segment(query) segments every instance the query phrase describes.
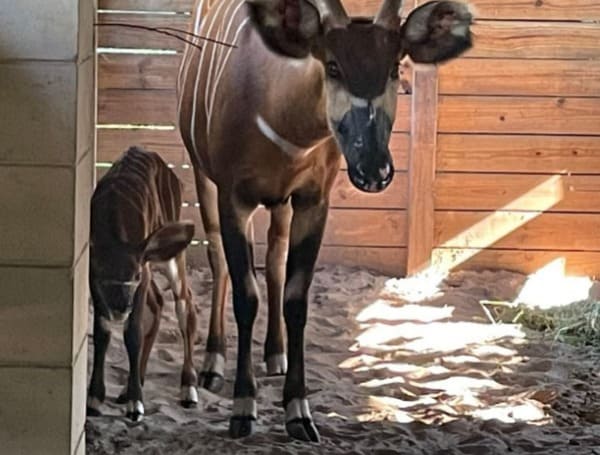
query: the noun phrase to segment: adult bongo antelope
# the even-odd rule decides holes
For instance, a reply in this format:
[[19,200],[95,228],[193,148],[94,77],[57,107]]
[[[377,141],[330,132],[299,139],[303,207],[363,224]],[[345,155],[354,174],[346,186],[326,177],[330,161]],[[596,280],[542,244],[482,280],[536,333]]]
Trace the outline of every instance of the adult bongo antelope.
[[181,378],[181,401],[184,406],[193,406],[198,400],[196,388],[197,378],[192,359],[192,354],[196,331],[196,318],[185,276],[185,249],[192,239],[194,232],[194,223],[179,221],[181,206],[181,182],[157,154],[131,147],[99,181],[92,197],[91,210],[89,282],[94,309],[94,356],[87,408],[88,415],[100,415],[100,405],[105,400],[104,363],[113,325],[125,321],[124,339],[129,359],[129,378],[126,388],[117,401],[127,402],[127,416],[135,421],[141,419],[144,413],[141,388],[149,355],[158,330],[164,298],[152,278],[150,263],[167,261],[166,270],[176,302],[176,311],[184,343],[184,361]]
[[[272,212],[268,236],[267,271],[269,322],[264,351],[268,374],[286,374],[283,393],[287,432],[294,438],[313,441],[320,439],[306,400],[303,337],[307,314],[307,297],[327,217],[329,194],[343,155],[352,184],[363,192],[380,192],[391,183],[395,171],[387,144],[395,117],[399,60],[408,54],[415,62],[434,63],[454,58],[470,47],[470,14],[465,4],[448,1],[433,1],[414,10],[402,26],[400,16],[401,0],[385,0],[374,19],[349,18],[339,0],[217,0],[209,8],[200,0],[195,4],[194,33],[237,45],[236,49],[205,42],[202,50],[188,45],[183,58],[178,81],[179,101],[179,128],[193,164],[202,219],[208,241],[208,254],[214,278],[210,326],[202,385],[216,391],[222,385],[225,348],[223,310],[228,271],[232,280],[234,312],[238,329],[238,355],[230,433],[234,438],[250,434],[256,417],[256,389],[251,356],[252,331],[258,304],[258,294],[253,263],[251,216],[260,203]],[[286,366],[281,319],[282,302],[288,342]]]

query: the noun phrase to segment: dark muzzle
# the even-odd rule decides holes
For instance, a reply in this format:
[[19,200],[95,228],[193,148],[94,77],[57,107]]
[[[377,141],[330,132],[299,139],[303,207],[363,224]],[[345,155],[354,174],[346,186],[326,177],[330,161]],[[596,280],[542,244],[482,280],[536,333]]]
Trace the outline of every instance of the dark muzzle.
[[393,179],[394,169],[388,146],[392,126],[392,122],[382,109],[376,109],[370,104],[366,107],[352,107],[337,125],[335,133],[347,163],[349,179],[357,189],[366,192],[379,192],[387,188]]

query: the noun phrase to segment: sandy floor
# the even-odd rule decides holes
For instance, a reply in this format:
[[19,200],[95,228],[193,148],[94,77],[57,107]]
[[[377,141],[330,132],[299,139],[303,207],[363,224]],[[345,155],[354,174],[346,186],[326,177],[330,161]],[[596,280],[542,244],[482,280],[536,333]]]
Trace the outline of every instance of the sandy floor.
[[[124,420],[124,409],[113,402],[125,381],[128,365],[121,338],[113,337],[107,364],[107,400],[104,417],[87,419],[87,454],[191,454],[218,453],[329,454],[522,454],[600,454],[600,352],[591,348],[576,348],[526,335],[518,325],[490,325],[479,302],[483,300],[514,300],[525,281],[525,277],[505,272],[459,273],[451,275],[436,289],[425,282],[392,279],[366,271],[339,267],[319,268],[315,278],[307,332],[306,361],[311,407],[323,440],[319,446],[291,441],[284,431],[281,404],[283,378],[266,378],[261,360],[264,336],[266,305],[262,304],[255,334],[254,354],[259,390],[259,421],[256,434],[244,440],[232,440],[226,435],[231,406],[235,337],[231,305],[227,305],[230,330],[226,388],[218,395],[201,390],[199,408],[187,411],[177,405],[181,359],[181,342],[171,300],[165,309],[161,331],[150,360],[145,389],[146,418],[138,425]],[[204,270],[190,272],[195,298],[201,308],[201,339],[196,350],[197,366],[202,358],[208,318],[209,273]]]

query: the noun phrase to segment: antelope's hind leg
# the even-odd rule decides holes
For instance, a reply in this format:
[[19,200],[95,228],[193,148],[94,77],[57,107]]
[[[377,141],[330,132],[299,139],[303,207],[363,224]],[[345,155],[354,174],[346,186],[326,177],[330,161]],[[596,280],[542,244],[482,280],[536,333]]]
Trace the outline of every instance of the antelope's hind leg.
[[224,384],[224,373],[226,349],[224,308],[227,292],[228,270],[221,236],[216,185],[206,177],[201,170],[194,166],[198,200],[199,200],[201,217],[207,240],[207,254],[213,278],[209,330],[206,345],[206,353],[200,377],[200,385],[214,393],[219,392]]
[[287,370],[287,358],[285,352],[282,318],[283,291],[284,287],[292,210],[290,202],[271,208],[271,220],[268,235],[268,247],[266,261],[266,276],[268,300],[268,326],[264,349],[264,357],[268,376],[279,375],[285,375]]

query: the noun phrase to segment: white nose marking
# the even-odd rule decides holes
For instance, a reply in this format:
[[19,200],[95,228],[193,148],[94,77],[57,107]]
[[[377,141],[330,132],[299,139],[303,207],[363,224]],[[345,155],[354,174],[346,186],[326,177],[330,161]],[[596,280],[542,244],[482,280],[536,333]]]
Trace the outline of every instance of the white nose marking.
[[356,107],[361,107],[363,108],[368,106],[369,102],[367,99],[365,99],[353,96],[350,96],[350,100],[352,105]]

